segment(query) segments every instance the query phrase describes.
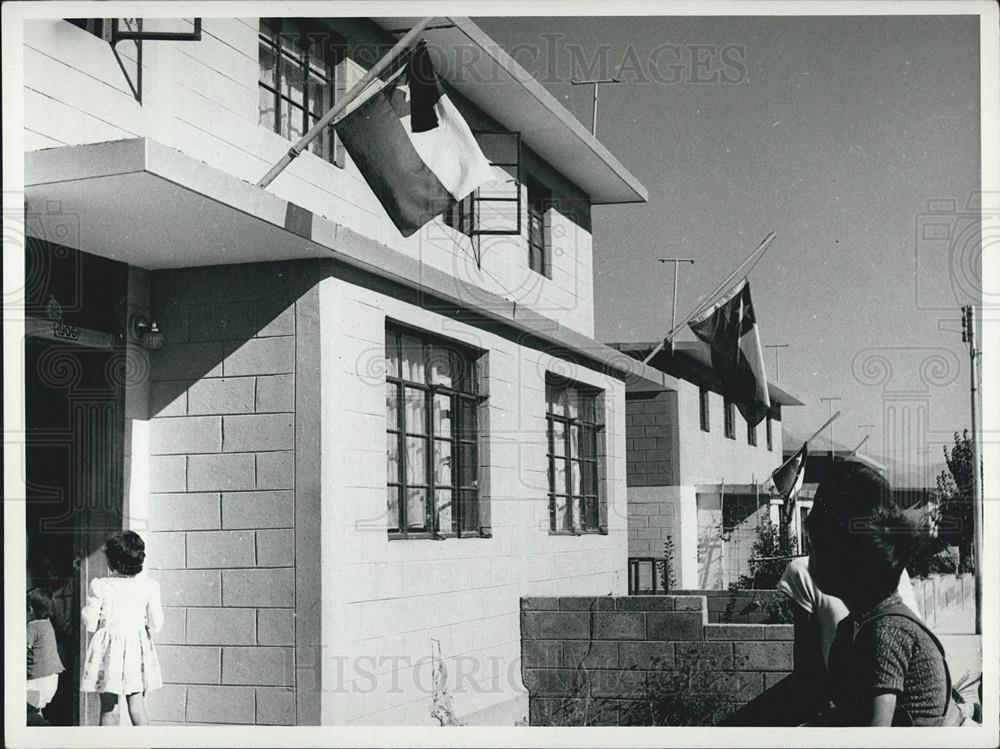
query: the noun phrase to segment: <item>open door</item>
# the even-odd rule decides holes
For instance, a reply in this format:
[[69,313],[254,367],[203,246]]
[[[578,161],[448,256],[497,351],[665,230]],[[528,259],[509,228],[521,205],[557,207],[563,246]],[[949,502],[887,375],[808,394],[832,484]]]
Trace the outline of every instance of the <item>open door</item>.
[[79,683],[88,636],[81,625],[81,613],[90,579],[106,572],[102,546],[108,534],[122,528],[124,480],[125,372],[120,313],[127,283],[127,266],[70,249],[32,240],[26,252],[26,267],[38,270],[26,279],[25,400],[26,434],[26,524],[29,585],[46,584],[54,593],[57,607],[52,619],[64,668],[55,697],[42,713],[51,725],[97,725],[99,711],[97,696],[80,694]]
[[57,607],[52,620],[65,669],[55,699],[43,712],[52,725],[96,725],[98,714],[96,696],[79,693],[82,657],[86,651],[87,633],[82,631],[80,614],[90,579],[107,573],[101,547],[108,534],[122,528],[124,409],[122,388],[115,380],[117,352],[28,337],[26,344],[27,505],[26,512],[29,554],[36,565],[41,559],[51,572]]

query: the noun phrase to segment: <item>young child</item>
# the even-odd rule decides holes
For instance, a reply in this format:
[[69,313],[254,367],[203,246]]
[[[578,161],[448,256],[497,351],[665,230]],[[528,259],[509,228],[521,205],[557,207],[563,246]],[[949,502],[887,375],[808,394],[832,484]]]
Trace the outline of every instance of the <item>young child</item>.
[[145,545],[140,536],[130,530],[110,535],[104,545],[110,576],[92,579],[87,603],[82,613],[86,629],[93,634],[86,653],[80,690],[100,693],[100,726],[119,724],[118,696],[125,694],[132,725],[147,725],[145,694],[162,686],[160,668],[151,636],[162,628],[163,618],[159,587],[155,581],[139,576],[145,557]]
[[897,591],[901,574],[917,542],[916,528],[894,501],[889,483],[872,469],[858,462],[846,461],[831,465],[818,488],[815,506],[805,522],[813,550],[808,571],[822,593],[841,599],[850,613],[839,625],[829,653],[828,671],[835,713],[830,716],[837,725],[872,726],[907,725],[928,726],[960,725],[962,718],[951,697],[951,685],[944,654],[937,639],[903,602]]
[[65,670],[57,651],[55,632],[49,619],[54,607],[52,594],[46,587],[35,587],[27,592],[27,700],[29,715],[29,722],[40,725],[46,724],[41,718],[41,711],[52,699],[58,687],[58,675]]

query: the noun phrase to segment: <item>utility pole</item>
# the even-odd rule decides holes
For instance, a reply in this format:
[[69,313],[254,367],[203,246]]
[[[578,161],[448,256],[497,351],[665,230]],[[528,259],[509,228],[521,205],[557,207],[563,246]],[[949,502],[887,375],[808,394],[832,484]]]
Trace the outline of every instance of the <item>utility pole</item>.
[[[689,258],[658,258],[659,263],[673,263],[673,289],[671,315],[671,325],[670,330],[673,330],[675,325],[677,296],[678,290],[678,276],[679,272],[678,263],[689,263],[693,265],[696,260]],[[673,350],[673,339],[671,339],[670,344],[671,354]]]
[[970,406],[971,428],[972,476],[972,490],[974,529],[974,545],[973,554],[975,569],[975,586],[976,606],[975,629],[976,634],[982,634],[981,614],[982,610],[982,585],[983,511],[980,487],[980,464],[978,450],[977,425],[977,366],[980,353],[975,346],[975,327],[974,306],[965,304],[962,309],[962,340],[969,345],[970,369]]
[[[830,431],[830,452],[831,464],[835,458],[835,448],[834,437],[833,422],[831,421],[829,425]],[[818,400],[828,403],[830,416],[832,417],[833,411],[833,403],[843,400],[839,397],[822,397]]]
[[777,383],[780,379],[780,370],[779,349],[785,348],[789,348],[790,344],[773,344],[764,346],[765,349],[775,349],[775,380]]
[[593,100],[592,123],[592,134],[596,136],[598,96],[599,84],[615,84],[623,82],[616,77],[607,79],[587,79],[583,80],[573,79],[570,81],[571,85],[593,85]]

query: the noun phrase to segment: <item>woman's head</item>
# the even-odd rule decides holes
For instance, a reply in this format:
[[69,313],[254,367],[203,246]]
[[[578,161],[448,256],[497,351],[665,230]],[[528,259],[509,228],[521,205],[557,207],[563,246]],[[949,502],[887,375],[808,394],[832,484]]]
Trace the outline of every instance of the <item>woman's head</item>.
[[818,488],[814,506],[806,521],[812,552],[812,574],[819,588],[829,594],[843,598],[850,608],[852,601],[875,602],[892,594],[898,585],[900,574],[912,554],[917,538],[916,530],[894,500],[890,485],[883,476],[864,464],[852,460],[832,463]]
[[105,544],[105,553],[108,565],[111,570],[120,574],[130,576],[135,575],[142,571],[145,554],[145,545],[142,539],[138,534],[131,531],[123,531],[110,535]]
[[31,619],[45,619],[50,617],[54,610],[54,600],[51,591],[44,587],[35,587],[28,591],[27,596],[27,610]]

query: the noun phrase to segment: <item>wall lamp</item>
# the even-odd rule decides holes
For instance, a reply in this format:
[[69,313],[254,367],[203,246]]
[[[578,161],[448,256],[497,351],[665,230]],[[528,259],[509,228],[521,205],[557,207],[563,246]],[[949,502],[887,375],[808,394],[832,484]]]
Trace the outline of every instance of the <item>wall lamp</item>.
[[129,323],[129,330],[133,338],[147,350],[153,351],[161,349],[164,343],[164,335],[155,321],[151,321],[144,315],[140,313],[136,313],[131,316]]

